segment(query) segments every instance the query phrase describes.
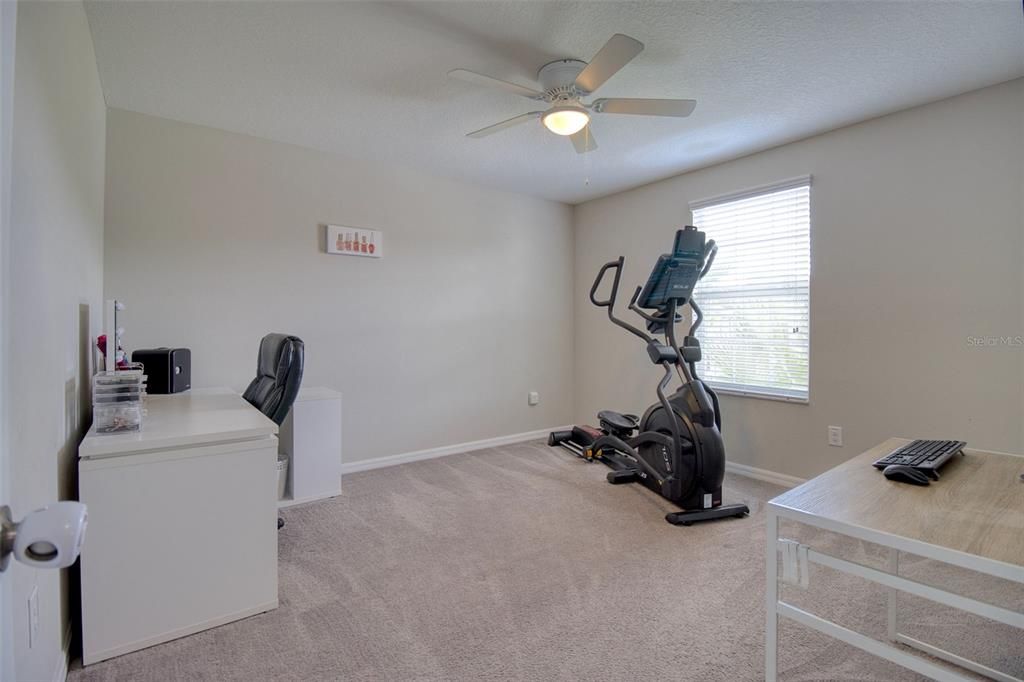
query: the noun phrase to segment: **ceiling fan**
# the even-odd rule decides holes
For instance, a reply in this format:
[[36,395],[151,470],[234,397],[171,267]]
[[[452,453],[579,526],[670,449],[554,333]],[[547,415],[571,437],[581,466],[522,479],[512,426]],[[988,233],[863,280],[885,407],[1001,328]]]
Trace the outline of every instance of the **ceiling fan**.
[[456,69],[447,73],[449,77],[480,85],[498,88],[531,99],[548,103],[551,107],[542,111],[532,111],[470,133],[466,137],[482,138],[519,124],[539,118],[547,129],[556,134],[569,137],[578,153],[585,153],[598,148],[589,127],[592,114],[620,114],[683,117],[690,116],[697,101],[685,99],[598,98],[587,105],[581,99],[589,96],[640,53],[645,46],[637,40],[622,34],[614,34],[588,63],[574,59],[560,59],[545,65],[538,71],[538,79],[543,87],[541,91],[464,69]]

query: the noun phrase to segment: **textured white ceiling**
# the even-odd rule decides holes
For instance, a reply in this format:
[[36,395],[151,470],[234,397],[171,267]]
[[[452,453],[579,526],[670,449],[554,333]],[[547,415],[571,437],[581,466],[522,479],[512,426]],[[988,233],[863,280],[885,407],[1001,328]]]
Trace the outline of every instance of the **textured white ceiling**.
[[[1024,75],[1024,27],[1020,0],[916,1],[722,2],[702,2],[88,2],[87,9],[107,105],[334,152],[353,158],[398,163],[502,189],[575,203],[858,121]],[[696,98],[699,106],[689,119],[602,115],[592,123],[599,150],[578,156],[569,143],[532,122],[485,139],[465,139],[466,133],[535,108],[536,102],[446,79],[446,72],[459,66],[532,86],[539,66],[561,57],[588,59],[617,31],[644,41],[647,49],[599,91],[600,96]]]

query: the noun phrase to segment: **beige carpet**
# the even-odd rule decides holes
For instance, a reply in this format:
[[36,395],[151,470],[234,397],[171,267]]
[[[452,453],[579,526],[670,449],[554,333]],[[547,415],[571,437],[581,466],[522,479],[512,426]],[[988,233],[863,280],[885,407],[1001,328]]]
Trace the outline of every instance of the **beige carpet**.
[[[77,682],[108,680],[724,680],[763,679],[764,595],[764,502],[782,489],[735,475],[727,478],[726,501],[747,501],[753,516],[684,528],[671,526],[662,519],[670,505],[637,485],[613,486],[604,483],[605,468],[536,442],[345,476],[342,497],[284,511],[288,526],[280,533],[280,609],[82,669],[77,664],[68,679]],[[1018,675],[1024,675],[1024,642],[1014,631],[908,597],[903,603],[904,630]],[[785,621],[781,628],[780,677],[789,680],[915,680],[919,677]],[[875,636],[885,629],[885,592],[819,567],[807,592],[787,587],[786,599]],[[938,570],[931,562],[908,557],[903,564],[908,575],[1020,609],[1024,596],[1015,586]],[[877,548],[815,532],[814,536],[836,554],[883,566],[883,555]],[[786,527],[791,536],[810,531]]]

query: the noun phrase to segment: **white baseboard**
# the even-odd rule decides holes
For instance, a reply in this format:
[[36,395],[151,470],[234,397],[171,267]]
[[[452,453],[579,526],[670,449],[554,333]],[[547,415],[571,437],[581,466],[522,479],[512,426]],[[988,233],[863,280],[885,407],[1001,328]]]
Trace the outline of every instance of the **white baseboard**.
[[806,479],[796,477],[771,471],[729,461],[726,461],[726,471],[732,473],[781,486],[791,488],[806,482]]
[[341,464],[341,474],[346,474],[393,466],[406,463],[430,459],[456,454],[470,452],[482,449],[546,438],[551,431],[567,429],[571,426],[558,426],[555,427],[505,436],[450,445],[377,458]]
[[[572,426],[557,426],[551,428],[427,449],[394,455],[342,464],[341,473],[345,474],[366,471],[457,454],[544,438],[552,431],[567,430]],[[803,483],[807,480],[730,461],[726,462],[726,471],[758,480],[790,488]]]

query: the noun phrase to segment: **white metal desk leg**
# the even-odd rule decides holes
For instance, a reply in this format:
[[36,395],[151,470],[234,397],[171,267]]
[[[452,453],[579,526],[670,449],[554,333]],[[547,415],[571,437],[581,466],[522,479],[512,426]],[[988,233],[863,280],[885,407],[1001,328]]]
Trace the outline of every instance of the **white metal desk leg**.
[[777,678],[777,659],[778,615],[777,609],[778,599],[778,516],[769,506],[766,511],[766,623],[765,676],[766,682],[775,682]]
[[[888,588],[888,636],[891,641],[896,641],[898,636],[898,598],[899,590],[892,588]],[[899,572],[899,550],[895,548],[889,547],[888,568],[889,573],[898,576]]]

